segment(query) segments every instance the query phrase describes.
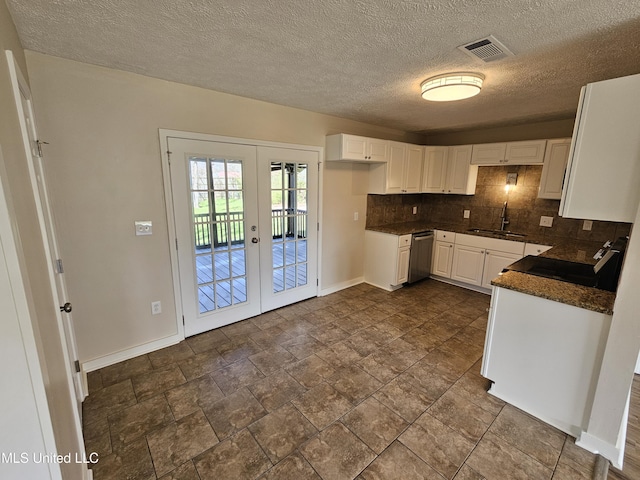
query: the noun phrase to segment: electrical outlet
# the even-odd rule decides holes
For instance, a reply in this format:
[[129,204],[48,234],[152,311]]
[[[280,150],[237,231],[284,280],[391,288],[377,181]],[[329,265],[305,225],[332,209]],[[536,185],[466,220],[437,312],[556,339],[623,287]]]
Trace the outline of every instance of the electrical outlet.
[[412,211],[412,212],[414,215],[417,214],[418,207],[417,206],[413,206]]
[[151,309],[152,315],[156,315],[161,313],[162,311],[161,305],[161,301],[155,301],[151,303]]
[[470,218],[470,210],[464,210],[463,213],[463,218],[468,219]]
[[540,226],[548,227],[552,227],[553,219],[553,217],[547,216],[541,216],[540,219]]
[[589,231],[592,230],[593,222],[594,221],[588,220],[584,220],[583,225],[583,230]]
[[354,212],[353,216],[353,220],[355,221],[358,221],[359,217],[359,212]]
[[135,221],[135,232],[137,236],[144,235],[152,235],[152,221]]

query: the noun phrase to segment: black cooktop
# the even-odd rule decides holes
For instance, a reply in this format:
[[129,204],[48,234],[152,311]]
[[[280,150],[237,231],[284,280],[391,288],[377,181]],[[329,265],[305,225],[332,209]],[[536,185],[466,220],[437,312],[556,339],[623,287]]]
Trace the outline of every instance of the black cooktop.
[[585,286],[598,287],[598,276],[594,273],[593,265],[531,255],[523,258],[505,268],[504,271],[516,271],[542,277],[549,278]]

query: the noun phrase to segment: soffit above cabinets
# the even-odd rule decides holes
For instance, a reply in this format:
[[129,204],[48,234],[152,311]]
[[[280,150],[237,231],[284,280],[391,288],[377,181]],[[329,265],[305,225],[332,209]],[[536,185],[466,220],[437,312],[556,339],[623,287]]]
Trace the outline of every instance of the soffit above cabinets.
[[[561,0],[482,2],[360,0],[356,1],[327,0],[320,2],[222,0],[215,2],[160,2],[125,0],[105,0],[101,2],[6,0],[24,48],[43,53],[316,112],[362,121],[398,130],[431,133],[574,117],[581,86],[591,82],[640,72],[640,16],[635,2],[600,0],[569,1]],[[469,99],[435,104],[421,99],[420,84],[425,78],[452,71],[473,71],[486,77],[481,94]],[[514,56],[487,63],[464,54],[457,47],[492,34],[514,52]]]

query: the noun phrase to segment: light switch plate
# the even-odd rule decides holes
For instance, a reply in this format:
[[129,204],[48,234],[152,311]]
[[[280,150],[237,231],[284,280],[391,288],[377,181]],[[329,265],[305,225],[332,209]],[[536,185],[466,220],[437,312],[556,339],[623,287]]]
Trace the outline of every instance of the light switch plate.
[[137,236],[144,235],[152,235],[152,221],[135,221],[135,231]]
[[541,216],[540,219],[540,226],[548,227],[552,227],[553,221],[553,217],[547,216]]
[[412,212],[414,215],[417,214],[418,207],[417,206],[413,206],[412,211]]
[[588,220],[584,220],[583,225],[583,230],[588,231],[592,230],[593,222],[594,221]]
[[464,210],[463,212],[463,216],[465,219],[469,219],[470,217],[470,210]]

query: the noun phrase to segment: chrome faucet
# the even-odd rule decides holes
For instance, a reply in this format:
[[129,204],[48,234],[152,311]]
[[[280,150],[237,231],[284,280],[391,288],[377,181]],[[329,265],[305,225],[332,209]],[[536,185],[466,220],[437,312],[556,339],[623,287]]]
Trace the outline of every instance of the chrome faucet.
[[501,215],[501,225],[500,230],[503,231],[505,230],[505,226],[509,224],[510,222],[506,217],[507,206],[507,202],[506,200],[503,204]]

